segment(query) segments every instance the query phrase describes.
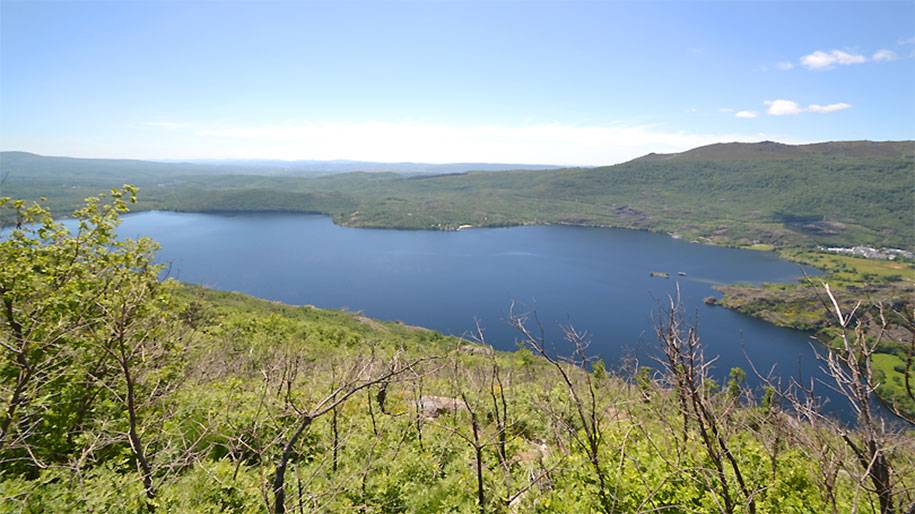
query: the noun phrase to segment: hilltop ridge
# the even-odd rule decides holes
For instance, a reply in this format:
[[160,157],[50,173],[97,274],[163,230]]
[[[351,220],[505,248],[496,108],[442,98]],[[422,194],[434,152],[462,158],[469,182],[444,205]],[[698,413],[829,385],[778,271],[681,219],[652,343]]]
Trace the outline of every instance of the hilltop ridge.
[[677,153],[651,153],[628,162],[644,160],[738,160],[765,159],[795,159],[807,157],[812,155],[840,157],[868,157],[877,158],[906,157],[915,158],[915,141],[830,141],[817,143],[793,145],[768,140],[754,143],[733,142],[712,144]]

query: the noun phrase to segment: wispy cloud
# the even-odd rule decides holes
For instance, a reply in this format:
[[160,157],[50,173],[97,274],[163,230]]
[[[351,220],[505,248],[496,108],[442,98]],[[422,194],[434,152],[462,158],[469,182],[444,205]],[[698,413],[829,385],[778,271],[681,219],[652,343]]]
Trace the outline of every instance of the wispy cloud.
[[835,103],[822,105],[818,104],[812,104],[808,106],[806,110],[809,112],[818,113],[830,113],[848,109],[852,106],[849,104],[844,102]]
[[748,119],[755,118],[758,116],[757,112],[748,110],[742,110],[735,113],[735,117],[739,118]]
[[877,62],[891,61],[897,59],[897,54],[891,50],[885,49],[881,49],[872,54],[872,61]]
[[[861,53],[852,53],[845,51],[835,49],[827,52],[818,50],[802,57],[799,62],[803,66],[808,69],[818,71],[829,70],[839,66],[845,66],[865,63],[870,62],[876,63],[892,61],[898,58],[897,54],[893,51],[888,49],[878,49],[869,57]],[[789,62],[778,63],[779,69],[787,70],[794,66]],[[899,40],[899,45],[908,44],[908,40]]]
[[776,64],[776,68],[782,71],[786,71],[790,70],[794,68],[794,64],[789,61],[782,61],[777,63]]
[[819,50],[804,56],[800,60],[801,64],[809,69],[816,70],[825,70],[834,68],[837,65],[848,65],[866,63],[868,58],[863,55],[850,53],[840,50],[834,50],[827,52]]
[[767,114],[773,116],[797,115],[805,112],[818,113],[831,113],[851,108],[850,104],[843,102],[821,105],[823,104],[811,104],[806,107],[800,105],[794,101],[781,99],[775,100],[768,100],[763,103],[767,106]]
[[722,141],[757,141],[767,139],[785,139],[781,136],[761,133],[699,133],[673,130],[662,125],[629,125],[625,124],[587,125],[548,123],[517,125],[460,125],[407,121],[390,122],[369,121],[365,122],[312,122],[252,125],[192,124],[179,133],[186,152],[194,151],[193,155],[174,156],[178,158],[203,157],[301,159],[352,159],[387,162],[412,161],[436,163],[470,161],[481,162],[527,162],[588,165],[617,163],[652,152],[675,152]]
[[911,36],[913,37],[903,38],[899,39],[897,42],[898,45],[911,45],[915,44],[915,36]]

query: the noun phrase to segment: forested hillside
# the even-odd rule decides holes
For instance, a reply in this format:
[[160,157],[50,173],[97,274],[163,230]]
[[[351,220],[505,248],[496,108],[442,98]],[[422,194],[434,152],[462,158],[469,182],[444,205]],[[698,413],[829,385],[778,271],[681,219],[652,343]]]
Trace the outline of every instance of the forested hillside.
[[803,385],[772,382],[764,391],[751,391],[744,382],[751,369],[733,369],[726,384],[716,384],[708,375],[715,358],[702,352],[701,334],[682,320],[685,307],[672,302],[657,313],[657,366],[612,370],[588,357],[586,336],[569,328],[566,341],[543,341],[529,312],[510,316],[524,350],[511,353],[494,352],[486,343],[443,336],[428,330],[369,319],[354,313],[291,306],[159,280],[152,240],[115,240],[114,228],[135,197],[131,187],[91,200],[74,215],[80,222],[77,234],[67,233],[41,206],[3,198],[1,205],[22,223],[7,230],[0,244],[0,344],[0,510],[12,512],[546,512],[905,512],[915,506],[915,438],[909,424],[881,418],[873,409],[872,341],[867,336],[883,319],[864,309],[852,322],[845,302],[838,306],[834,328],[842,344],[826,364],[859,413],[856,426],[846,428],[819,413],[817,401]]
[[463,225],[492,226],[543,223],[591,224],[669,232],[708,243],[743,245],[764,244],[779,247],[823,245],[835,246],[866,245],[915,249],[915,142],[878,143],[861,141],[794,146],[768,142],[753,144],[735,143],[707,146],[679,154],[648,156],[615,166],[581,169],[454,173],[434,176],[404,176],[387,173],[355,173],[313,178],[250,176],[210,176],[170,174],[167,179],[123,167],[123,174],[110,174],[103,178],[86,170],[58,175],[31,174],[28,167],[11,167],[7,158],[0,159],[0,173],[7,174],[2,193],[30,199],[46,196],[53,211],[66,212],[101,187],[115,187],[130,181],[143,187],[144,199],[139,208],[197,211],[274,210],[327,213],[339,223],[351,226],[450,229]]

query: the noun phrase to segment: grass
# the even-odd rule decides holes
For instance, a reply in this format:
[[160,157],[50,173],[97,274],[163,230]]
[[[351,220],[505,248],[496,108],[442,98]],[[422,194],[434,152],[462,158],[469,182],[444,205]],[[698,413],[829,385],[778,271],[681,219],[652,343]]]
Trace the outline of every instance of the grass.
[[[872,363],[877,379],[881,382],[878,391],[880,397],[888,400],[901,410],[908,412],[915,412],[915,402],[908,396],[905,386],[905,374],[906,364],[904,360],[897,355],[881,353],[874,356]],[[915,382],[915,377],[909,372],[910,382]]]
[[870,283],[879,282],[896,282],[915,283],[915,266],[912,262],[871,259],[821,252],[794,250],[781,252],[782,257],[827,271],[832,281],[839,285],[860,285],[866,282]]
[[759,251],[775,251],[775,246],[771,244],[756,243],[745,247],[747,249]]

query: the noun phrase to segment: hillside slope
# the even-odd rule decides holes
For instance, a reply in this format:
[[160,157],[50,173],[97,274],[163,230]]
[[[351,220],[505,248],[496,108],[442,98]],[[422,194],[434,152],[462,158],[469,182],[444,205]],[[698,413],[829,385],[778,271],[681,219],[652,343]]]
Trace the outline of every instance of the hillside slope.
[[[716,145],[669,156],[644,158],[609,167],[547,171],[520,171],[496,174],[475,173],[368,181],[342,176],[293,185],[304,190],[337,192],[351,196],[357,206],[350,212],[340,208],[331,212],[338,222],[356,226],[423,228],[452,228],[460,225],[489,226],[537,223],[592,224],[670,232],[692,239],[722,244],[792,246],[863,244],[915,248],[915,158],[915,143],[897,143],[831,143],[798,147],[768,143]],[[194,201],[181,201],[181,208],[193,209]]]
[[[88,200],[78,213],[78,233],[70,233],[39,206],[3,200],[0,204],[24,222],[0,241],[0,321],[0,512],[303,512],[660,512],[903,512],[912,509],[915,449],[911,428],[872,411],[876,384],[865,340],[857,337],[853,352],[831,354],[848,366],[832,374],[858,412],[856,428],[824,416],[808,391],[772,383],[764,392],[747,387],[745,370],[733,368],[725,384],[714,382],[696,327],[687,327],[686,307],[673,305],[658,312],[657,370],[634,365],[615,371],[588,357],[588,336],[569,329],[565,341],[547,341],[535,334],[535,317],[518,313],[508,316],[525,350],[499,353],[487,345],[353,313],[289,305],[160,280],[153,240],[117,240],[115,226],[135,200],[136,189],[128,187]],[[861,354],[865,358],[852,388],[843,376]],[[858,312],[864,323],[878,320],[872,315]]]
[[915,143],[908,141],[837,141],[798,145],[792,145],[769,141],[756,143],[717,143],[674,154],[650,154],[634,160],[665,160],[669,161],[710,160],[730,161],[735,160],[771,160],[794,159],[812,156],[822,156],[838,158],[893,158],[912,157],[915,152]]
[[[915,249],[915,142],[834,142],[794,146],[770,142],[714,144],[678,154],[650,155],[625,163],[608,167],[456,173],[410,177],[389,173],[350,173],[313,178],[236,175],[169,175],[166,180],[131,163],[96,173],[61,160],[54,165],[71,171],[24,180],[21,173],[9,175],[0,194],[28,198],[46,196],[53,211],[70,211],[84,197],[100,189],[132,181],[143,189],[143,207],[194,211],[277,210],[327,213],[343,225],[374,227],[452,229],[461,225],[492,226],[540,223],[590,224],[661,231],[709,243],[741,245],[764,244],[780,247],[825,245],[834,246],[867,245]],[[11,165],[0,160],[0,173],[6,173]]]

